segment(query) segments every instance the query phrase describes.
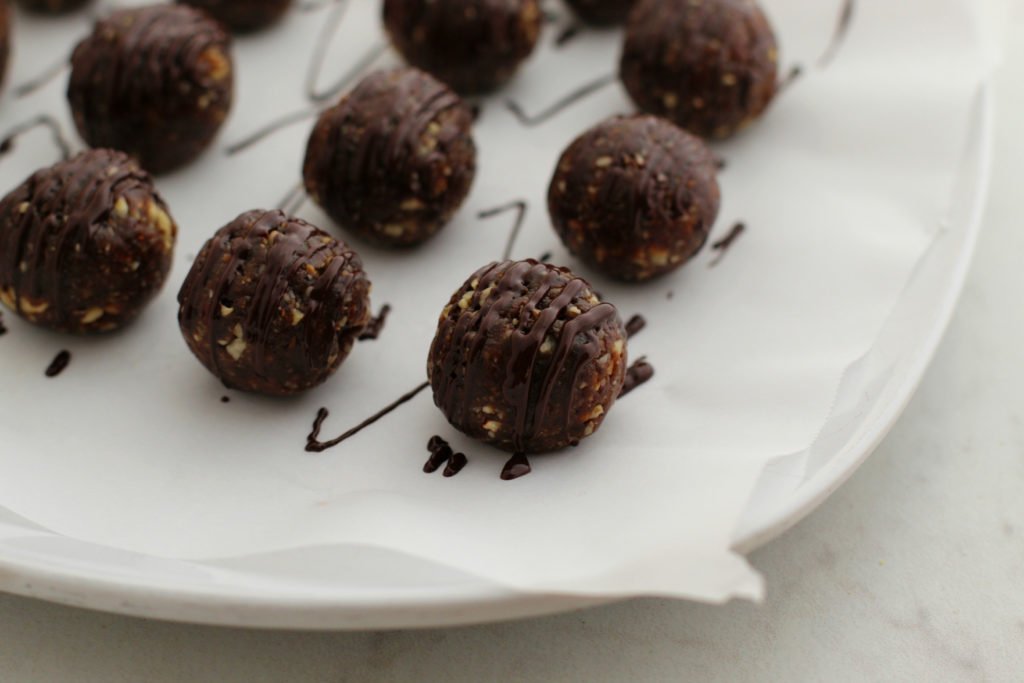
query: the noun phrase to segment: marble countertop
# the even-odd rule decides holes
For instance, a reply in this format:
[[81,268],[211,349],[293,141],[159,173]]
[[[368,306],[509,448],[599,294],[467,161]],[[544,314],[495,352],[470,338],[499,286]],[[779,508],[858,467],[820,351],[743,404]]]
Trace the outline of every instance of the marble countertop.
[[1010,25],[1010,52],[998,82],[996,167],[986,223],[967,289],[944,342],[917,395],[894,430],[863,468],[813,515],[750,558],[767,579],[768,597],[763,606],[737,602],[722,608],[659,600],[639,600],[557,617],[481,627],[416,632],[329,634],[260,632],[167,624],[88,612],[10,596],[0,596],[0,680],[17,682],[240,681],[314,681],[655,680],[748,681],[781,680],[1018,681],[1024,679],[1024,390],[1024,321],[1019,300],[1024,289],[1024,216],[1019,199],[1024,156],[1024,3],[1016,3]]

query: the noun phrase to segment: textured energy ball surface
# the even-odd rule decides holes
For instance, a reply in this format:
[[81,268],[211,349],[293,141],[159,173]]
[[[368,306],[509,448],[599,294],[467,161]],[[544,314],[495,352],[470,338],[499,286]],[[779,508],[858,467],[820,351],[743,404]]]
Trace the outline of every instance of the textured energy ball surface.
[[776,93],[778,52],[775,35],[764,13],[754,0],[638,0],[627,21],[626,38],[620,68],[622,83],[641,110],[668,118],[689,131],[706,138],[726,138],[736,133],[763,113]]
[[493,263],[474,273],[452,297],[442,313],[428,359],[428,374],[436,404],[455,428],[472,437],[508,451],[527,453],[547,452],[575,445],[598,429],[622,389],[627,363],[626,333],[615,306],[601,301],[589,284],[566,269],[530,261]]
[[513,77],[520,65],[534,50],[541,30],[542,12],[537,0],[384,0],[384,23],[393,45],[411,65],[429,72],[459,92],[465,94],[485,93],[497,89]]
[[150,176],[124,153],[99,148],[84,152],[73,158],[36,172],[0,201],[0,301],[28,321],[57,331],[81,334],[116,330],[133,320],[162,287],[171,265],[177,229],[163,200],[154,189]]
[[300,219],[291,218],[279,211],[255,211],[246,212],[220,230],[204,245],[179,292],[179,324],[186,343],[202,364],[230,388],[269,395],[291,395],[321,384],[337,370],[370,319],[370,285],[357,254],[341,242]]
[[476,149],[472,136],[472,113],[455,92],[431,76],[412,67],[372,73],[335,106],[322,113],[308,141],[303,171],[306,191],[341,228],[363,239],[380,246],[407,247],[418,245],[436,234],[461,206],[469,191],[476,173]]
[[233,67],[230,54],[230,38],[221,25],[199,10],[183,5],[155,5],[116,11],[96,22],[93,32],[79,43],[72,54],[72,68],[67,94],[76,126],[83,139],[92,147],[114,147],[135,156],[146,169],[156,174],[171,171],[191,162],[209,146],[230,111],[233,97]]

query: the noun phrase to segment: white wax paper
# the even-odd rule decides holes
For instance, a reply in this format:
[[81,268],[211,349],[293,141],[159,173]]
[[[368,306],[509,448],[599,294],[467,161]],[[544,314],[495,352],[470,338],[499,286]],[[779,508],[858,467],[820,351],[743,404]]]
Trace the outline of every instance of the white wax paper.
[[[506,97],[535,112],[577,85],[616,68],[619,32],[588,32],[558,51],[552,44],[557,27],[548,26],[541,49],[507,90],[481,103],[479,176],[466,207],[439,237],[414,253],[387,253],[355,242],[374,282],[374,304],[395,308],[380,341],[359,344],[338,375],[323,387],[295,400],[270,400],[227,391],[191,357],[177,330],[175,294],[195,254],[210,234],[243,210],[274,205],[296,184],[309,123],[296,125],[239,156],[226,157],[224,148],[277,115],[305,107],[302,79],[324,13],[294,13],[276,30],[236,41],[239,91],[235,109],[216,147],[194,166],[157,182],[181,228],[175,267],[166,290],[136,326],[106,339],[61,338],[4,315],[10,333],[0,339],[0,497],[7,533],[13,524],[138,554],[203,562],[317,546],[383,548],[459,570],[513,590],[602,596],[662,594],[714,601],[761,594],[760,578],[730,546],[731,536],[766,462],[809,447],[829,414],[844,371],[865,355],[946,216],[974,93],[989,64],[980,5],[968,0],[860,0],[845,42],[827,69],[818,65],[839,17],[841,1],[765,0],[782,45],[782,69],[799,63],[805,74],[784,91],[765,118],[733,141],[715,146],[728,165],[721,175],[724,203],[713,240],[741,219],[748,229],[715,268],[708,250],[678,273],[644,286],[615,285],[573,261],[549,227],[543,197],[559,152],[585,127],[632,108],[619,86],[609,87],[539,128],[525,129],[502,107]],[[534,474],[512,483],[497,478],[505,456],[453,433],[426,393],[336,450],[316,455],[302,451],[316,409],[328,406],[327,436],[343,431],[424,380],[425,358],[439,311],[464,277],[501,254],[513,217],[479,220],[476,213],[521,197],[529,201],[528,219],[513,254],[524,259],[551,250],[554,262],[579,268],[625,316],[641,312],[650,325],[629,344],[631,357],[649,356],[656,378],[618,403],[599,433],[571,452],[533,458]],[[12,82],[24,81],[61,56],[88,27],[85,17],[46,21],[19,15]],[[321,80],[330,83],[381,38],[375,0],[354,0]],[[0,188],[7,189],[56,156],[45,135],[37,132],[0,163]],[[8,128],[38,112],[56,112],[71,132],[60,81],[30,97],[0,103],[0,125]],[[465,471],[453,480],[422,474],[426,440],[440,433],[471,459]],[[74,353],[70,367],[57,380],[42,377],[47,363],[63,347]],[[308,202],[298,214],[332,231],[331,222]]]

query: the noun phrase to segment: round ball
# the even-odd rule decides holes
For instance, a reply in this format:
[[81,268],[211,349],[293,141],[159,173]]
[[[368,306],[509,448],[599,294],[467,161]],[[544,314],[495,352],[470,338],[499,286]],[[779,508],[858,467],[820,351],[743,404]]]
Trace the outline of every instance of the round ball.
[[28,11],[41,14],[49,14],[54,15],[67,13],[75,11],[87,5],[92,0],[18,0],[18,4]]
[[187,344],[202,364],[229,388],[269,395],[288,396],[321,384],[337,370],[370,319],[370,285],[358,255],[345,244],[300,219],[291,218],[279,211],[255,211],[246,212],[217,232],[201,249],[178,295],[180,328]]
[[643,281],[674,270],[695,255],[705,243],[719,211],[720,197],[715,159],[703,141],[663,119],[648,115],[617,117],[601,123],[577,138],[561,156],[549,188],[548,205],[553,225],[570,252],[606,275],[625,281]]
[[384,24],[393,44],[409,63],[431,73],[459,92],[466,94],[485,93],[496,89],[511,79],[520,65],[534,50],[541,30],[542,13],[537,0],[393,0],[384,0]]
[[600,26],[605,26],[623,23],[626,19],[635,0],[566,0],[567,3],[581,20],[587,23]]
[[134,320],[161,288],[170,269],[177,228],[160,196],[156,193],[149,175],[124,153],[99,149],[86,151],[69,160],[36,172],[0,201],[0,301],[30,322],[61,332],[81,334],[115,330]]
[[773,99],[777,86],[777,44],[773,31],[760,7],[752,0],[638,0],[629,18],[620,69],[622,80],[631,97],[642,110],[668,118],[701,137],[727,138],[743,128],[763,113]]
[[240,33],[256,31],[267,27],[279,21],[284,14],[292,4],[292,0],[177,0],[178,2],[190,5],[204,10],[219,21],[226,25],[230,30]]
[[471,131],[473,119],[471,111],[455,93],[428,74],[409,67],[370,74],[336,106],[322,113],[309,139],[303,169],[306,191],[341,228],[379,246],[408,247],[421,244],[439,231],[462,204],[471,187],[476,172],[476,150]]
[[529,454],[557,450],[580,442],[599,428],[622,389],[627,364],[626,331],[614,305],[602,302],[589,284],[566,269],[530,261],[494,263],[476,271],[454,295],[442,313],[429,356],[428,373],[435,402],[453,426],[465,434],[505,450]]
[[89,146],[118,148],[138,158],[144,167],[155,173],[169,172],[192,161],[209,146],[230,111],[233,92],[233,74],[229,38],[222,27],[205,13],[184,5],[158,5],[116,11],[97,22],[91,35],[80,42],[73,52],[68,97],[77,129]]

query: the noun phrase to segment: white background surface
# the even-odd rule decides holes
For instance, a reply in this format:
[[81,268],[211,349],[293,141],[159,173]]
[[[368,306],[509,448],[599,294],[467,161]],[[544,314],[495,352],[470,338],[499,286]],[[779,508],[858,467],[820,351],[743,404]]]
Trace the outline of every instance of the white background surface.
[[998,144],[991,205],[970,282],[947,338],[918,395],[889,438],[856,476],[806,522],[750,558],[768,581],[768,599],[762,607],[739,602],[721,609],[664,601],[637,601],[576,614],[512,624],[451,630],[378,634],[281,634],[169,625],[83,612],[12,597],[0,597],[0,681],[192,681],[533,680],[975,680],[1014,681],[1024,675],[1024,398],[1024,365],[1021,361],[1024,230],[1018,194],[1024,163],[1024,8],[1018,3],[1010,37],[1010,64],[1001,75],[998,99]]

